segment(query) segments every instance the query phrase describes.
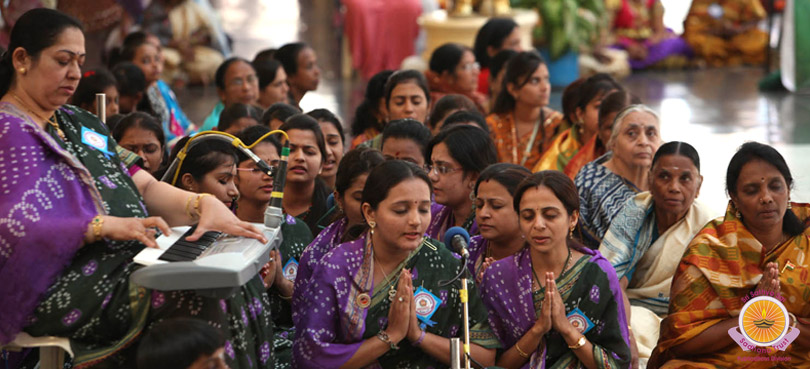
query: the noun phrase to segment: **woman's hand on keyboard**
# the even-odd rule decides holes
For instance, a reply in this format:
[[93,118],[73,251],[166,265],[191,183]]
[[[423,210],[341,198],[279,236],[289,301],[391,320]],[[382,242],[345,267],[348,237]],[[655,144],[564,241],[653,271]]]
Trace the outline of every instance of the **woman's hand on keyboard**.
[[249,223],[240,220],[226,207],[224,203],[213,196],[206,196],[201,198],[200,203],[200,218],[196,230],[187,240],[192,242],[198,240],[205,232],[212,231],[219,231],[231,235],[252,238],[259,240],[265,243],[268,241],[258,229]]
[[136,240],[151,248],[158,248],[155,238],[156,230],[160,230],[164,234],[170,234],[171,231],[168,225],[161,217],[135,218],[133,217],[127,218],[111,216],[103,216],[103,221],[101,229],[101,235],[103,239],[122,241]]

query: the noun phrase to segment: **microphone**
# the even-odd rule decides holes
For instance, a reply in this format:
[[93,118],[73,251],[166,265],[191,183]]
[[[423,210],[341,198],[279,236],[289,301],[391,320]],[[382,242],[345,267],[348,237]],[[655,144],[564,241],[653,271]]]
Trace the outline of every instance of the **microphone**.
[[465,258],[469,257],[469,254],[467,248],[470,240],[470,236],[466,229],[456,226],[448,229],[445,233],[444,240],[445,244],[451,246],[452,251],[453,251]]
[[282,205],[284,192],[284,188],[286,181],[288,158],[290,150],[289,145],[289,140],[286,140],[282,148],[277,172],[275,174],[270,203],[265,212],[264,219],[265,226],[269,228],[275,228],[281,226],[284,220]]

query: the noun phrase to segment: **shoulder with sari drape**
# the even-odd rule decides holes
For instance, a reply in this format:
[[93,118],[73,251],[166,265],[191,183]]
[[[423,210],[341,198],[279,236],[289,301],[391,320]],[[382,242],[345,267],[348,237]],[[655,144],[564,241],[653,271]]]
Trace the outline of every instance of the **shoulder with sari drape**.
[[[725,215],[708,223],[690,243],[678,266],[673,280],[670,299],[669,314],[661,324],[661,336],[650,362],[657,366],[673,367],[693,361],[718,365],[736,362],[738,357],[747,357],[761,355],[750,351],[744,351],[737,345],[730,345],[719,352],[687,357],[675,357],[670,349],[691,339],[723,320],[739,316],[746,296],[755,289],[762,276],[766,263],[777,262],[780,266],[781,296],[786,299],[782,302],[788,311],[800,316],[810,316],[810,306],[806,298],[810,293],[807,278],[810,261],[806,256],[810,250],[810,230],[805,228],[804,232],[768,250],[748,231],[744,223],[736,216],[734,208],[730,203]],[[791,365],[808,366],[807,354],[790,345],[787,350],[773,355],[791,357]],[[810,219],[810,205],[793,203],[792,210],[806,227]],[[792,268],[785,267],[789,262]]]

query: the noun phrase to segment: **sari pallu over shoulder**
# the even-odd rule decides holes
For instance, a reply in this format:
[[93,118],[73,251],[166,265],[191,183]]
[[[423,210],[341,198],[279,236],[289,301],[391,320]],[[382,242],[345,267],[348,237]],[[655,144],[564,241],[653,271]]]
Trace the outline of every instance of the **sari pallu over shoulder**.
[[[726,366],[730,363],[745,364],[738,361],[738,357],[768,356],[750,351],[744,351],[735,343],[720,352],[686,357],[677,357],[673,355],[671,348],[690,340],[714,325],[728,318],[738,317],[744,303],[743,299],[753,291],[761,278],[765,265],[770,262],[779,262],[781,295],[784,299],[783,303],[789,312],[801,317],[810,316],[810,305],[807,301],[810,291],[807,278],[810,262],[806,256],[810,250],[810,229],[806,228],[804,232],[767,251],[763,249],[761,244],[746,228],[743,222],[736,217],[734,209],[730,203],[725,215],[708,223],[692,241],[683,256],[673,279],[670,299],[669,314],[662,322],[660,338],[650,360],[650,367],[660,367],[671,368],[694,364]],[[772,356],[790,356],[790,366],[803,367],[810,365],[806,353],[792,345],[784,352],[775,352]],[[793,203],[792,210],[807,228],[810,223],[810,205]],[[754,367],[771,367],[771,362],[746,362]],[[792,268],[785,268],[789,261]]]
[[[574,266],[557,279],[558,287],[565,302],[566,314],[578,309],[593,323],[593,327],[585,333],[585,337],[593,344],[595,360],[600,367],[630,368],[630,352],[627,317],[624,310],[621,288],[610,263],[596,251],[580,247],[579,251],[585,254]],[[512,347],[531,327],[537,319],[537,310],[542,304],[543,290],[538,291],[539,297],[532,296],[532,271],[530,251],[525,248],[518,253],[494,263],[486,270],[481,288],[481,296],[489,311],[489,320],[491,328],[505,349]],[[547,344],[538,347],[523,368],[565,368],[578,365],[576,357],[559,334],[552,331],[547,333],[544,340]]]
[[[348,361],[359,348],[364,340],[374,336],[387,325],[387,319],[390,302],[386,299],[390,284],[397,284],[396,279],[385,285],[373,286],[373,251],[365,236],[360,239],[340,245],[325,256],[321,265],[315,271],[305,292],[311,298],[300,308],[302,315],[298,321],[298,330],[293,350],[295,366],[301,368],[335,368]],[[456,337],[461,331],[461,306],[459,302],[457,286],[438,287],[438,281],[452,278],[461,266],[459,261],[440,242],[426,238],[420,247],[390,274],[397,275],[402,268],[411,269],[415,288],[423,287],[439,298],[441,302],[436,312],[430,319],[437,323],[426,328],[428,332],[444,337]],[[399,350],[388,352],[368,367],[422,368],[427,367],[441,368],[446,366],[403,340]],[[498,346],[486,322],[486,312],[471,281],[470,292],[471,341],[485,347]],[[371,301],[367,307],[361,302],[365,293]]]

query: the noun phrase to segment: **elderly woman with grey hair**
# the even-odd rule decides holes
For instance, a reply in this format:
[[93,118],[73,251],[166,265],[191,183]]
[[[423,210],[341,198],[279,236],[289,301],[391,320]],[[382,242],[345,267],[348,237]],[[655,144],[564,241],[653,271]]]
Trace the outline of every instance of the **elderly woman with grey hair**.
[[648,177],[654,154],[662,142],[660,136],[660,120],[658,114],[645,105],[631,105],[619,112],[615,118],[611,135],[607,145],[609,152],[584,166],[576,176],[575,182],[580,198],[580,218],[578,227],[582,243],[591,248],[597,248],[608,229],[612,220],[619,212],[628,198],[633,197],[636,193],[648,190]]

